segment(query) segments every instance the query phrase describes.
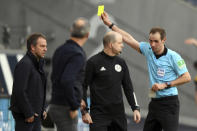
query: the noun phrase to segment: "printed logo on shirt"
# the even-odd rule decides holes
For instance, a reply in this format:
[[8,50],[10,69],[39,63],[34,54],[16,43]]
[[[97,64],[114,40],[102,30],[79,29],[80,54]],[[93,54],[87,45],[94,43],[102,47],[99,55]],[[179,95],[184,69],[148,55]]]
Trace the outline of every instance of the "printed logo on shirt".
[[158,76],[160,77],[164,77],[165,73],[165,69],[158,68],[157,73]]
[[100,70],[101,71],[105,71],[107,69],[105,67],[101,67]]
[[117,72],[121,72],[122,68],[119,64],[117,64],[115,65],[115,69]]
[[185,65],[185,64],[184,60],[179,60],[177,63],[177,64],[180,70],[181,69],[186,66]]

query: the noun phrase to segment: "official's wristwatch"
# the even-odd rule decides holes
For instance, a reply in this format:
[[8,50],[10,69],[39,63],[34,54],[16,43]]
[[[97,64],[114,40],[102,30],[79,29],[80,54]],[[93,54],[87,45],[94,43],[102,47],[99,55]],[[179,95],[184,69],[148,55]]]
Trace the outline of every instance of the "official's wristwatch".
[[116,24],[112,23],[109,27],[111,30],[112,28],[112,27]]
[[165,88],[167,89],[171,87],[171,82],[166,82],[167,87]]

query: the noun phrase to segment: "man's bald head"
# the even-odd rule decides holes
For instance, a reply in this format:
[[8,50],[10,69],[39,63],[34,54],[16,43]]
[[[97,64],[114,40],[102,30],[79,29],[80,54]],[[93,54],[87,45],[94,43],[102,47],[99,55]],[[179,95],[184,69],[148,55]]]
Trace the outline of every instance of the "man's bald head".
[[71,30],[71,37],[82,38],[84,37],[89,33],[90,29],[90,24],[88,20],[82,17],[81,17],[77,19],[76,19],[73,24]]
[[117,39],[120,38],[122,39],[122,37],[119,33],[113,31],[107,32],[104,37],[103,40],[103,44],[105,48],[109,43],[113,43],[116,42]]

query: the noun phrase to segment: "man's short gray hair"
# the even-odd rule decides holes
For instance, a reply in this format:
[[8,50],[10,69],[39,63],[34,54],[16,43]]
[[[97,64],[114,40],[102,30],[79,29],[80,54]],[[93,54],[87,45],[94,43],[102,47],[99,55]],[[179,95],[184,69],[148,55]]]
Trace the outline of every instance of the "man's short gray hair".
[[82,38],[84,37],[89,33],[90,29],[90,24],[88,20],[86,18],[81,17],[77,19],[76,19],[73,24],[71,30],[71,37]]

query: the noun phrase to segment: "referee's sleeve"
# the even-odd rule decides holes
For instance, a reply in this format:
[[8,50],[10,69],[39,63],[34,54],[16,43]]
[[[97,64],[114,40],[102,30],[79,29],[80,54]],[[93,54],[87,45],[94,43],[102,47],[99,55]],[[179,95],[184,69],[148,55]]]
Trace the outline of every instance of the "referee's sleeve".
[[147,55],[148,51],[150,48],[150,44],[146,42],[140,42],[140,51],[145,57]]
[[179,76],[185,73],[186,72],[188,72],[184,59],[177,53],[174,53],[172,56],[173,63],[174,69],[178,75]]
[[124,74],[122,82],[124,92],[128,102],[131,107],[133,111],[136,110],[140,110],[139,106],[137,102],[137,100],[133,87],[129,72],[128,68],[125,62],[124,63]]

